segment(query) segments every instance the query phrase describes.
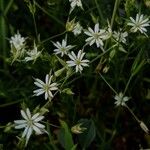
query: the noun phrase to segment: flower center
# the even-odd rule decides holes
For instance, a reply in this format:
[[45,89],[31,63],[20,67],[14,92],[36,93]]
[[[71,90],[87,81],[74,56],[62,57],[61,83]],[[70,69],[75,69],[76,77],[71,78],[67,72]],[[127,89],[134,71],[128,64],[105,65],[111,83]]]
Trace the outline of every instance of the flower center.
[[95,39],[98,39],[99,38],[99,34],[97,33],[96,33],[93,35]]
[[81,63],[82,62],[78,59],[76,59],[76,63],[75,61],[76,65],[80,65]]
[[63,46],[61,49],[62,52],[65,52],[66,50],[65,46],[64,48]]
[[48,91],[50,87],[49,88],[49,84],[47,84],[43,85],[44,92],[45,90],[47,92]]

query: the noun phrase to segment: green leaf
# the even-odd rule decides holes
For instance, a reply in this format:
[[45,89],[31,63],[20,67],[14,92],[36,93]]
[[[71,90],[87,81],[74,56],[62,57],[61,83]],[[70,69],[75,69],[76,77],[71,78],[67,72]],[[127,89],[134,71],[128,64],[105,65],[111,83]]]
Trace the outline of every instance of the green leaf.
[[58,70],[54,73],[56,77],[58,77],[62,74],[65,69],[65,67],[62,68]]
[[132,66],[131,71],[132,76],[136,75],[142,68],[146,63],[146,61],[143,57],[143,53],[145,53],[141,50],[135,59],[135,61],[134,61]]
[[67,66],[66,62],[59,57],[55,55],[58,60],[63,67],[66,67]]
[[60,120],[61,128],[57,136],[58,138],[58,140],[65,150],[75,150],[75,146],[73,142],[72,136],[69,127],[68,129],[68,125],[64,121]]
[[75,145],[70,149],[72,150],[76,150],[77,146],[77,144]]
[[130,16],[131,12],[133,12],[135,10],[136,4],[135,0],[126,0],[125,5],[125,10],[128,17]]
[[88,130],[86,130],[82,133],[78,135],[79,139],[79,142],[83,149],[85,149],[91,144],[94,139],[96,135],[96,131],[95,126],[93,120],[89,119],[91,120],[86,119],[83,119],[79,120],[79,123],[83,123],[81,124]]

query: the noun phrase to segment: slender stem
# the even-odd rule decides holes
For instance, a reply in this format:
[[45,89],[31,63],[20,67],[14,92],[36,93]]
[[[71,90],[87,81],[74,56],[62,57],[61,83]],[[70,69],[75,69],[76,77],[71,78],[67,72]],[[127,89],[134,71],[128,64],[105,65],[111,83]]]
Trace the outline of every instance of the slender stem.
[[17,100],[19,101],[15,101],[8,103],[0,105],[0,108],[6,107],[12,105],[16,104],[22,101],[23,100]]
[[[0,0],[0,9],[2,12],[1,11],[2,14],[0,16],[0,31],[2,35],[2,41],[0,42],[2,46],[2,53],[5,59],[6,57],[6,48],[7,50],[6,46],[7,48],[6,44],[6,40],[5,40],[7,32],[6,34],[7,30],[6,32],[6,24],[4,16],[4,9],[5,11],[4,4],[4,0]],[[5,62],[4,60],[4,64],[2,65],[4,65],[4,69],[7,70],[7,67]]]
[[34,24],[35,32],[38,43],[39,42],[38,39],[39,41],[38,36],[37,25],[36,24],[34,12],[32,15]]
[[111,23],[111,28],[112,30],[113,26],[116,14],[120,1],[121,0],[115,0],[115,3],[112,16]]
[[138,123],[140,123],[141,122],[134,113],[126,104],[125,106],[129,111]]
[[12,5],[14,0],[10,0],[4,11],[4,15],[6,16],[9,10]]
[[[111,21],[111,26],[110,24],[112,30],[113,26],[116,14],[120,1],[121,0],[115,0],[115,5],[114,6],[113,13]],[[104,49],[106,49],[108,44],[108,42],[109,38],[105,43]],[[100,62],[99,62],[96,68],[99,68]]]
[[58,92],[57,90],[54,94],[54,96],[50,99],[48,100],[46,104],[44,104],[42,108],[48,108],[50,103],[51,103],[52,99],[55,97]]
[[41,122],[46,123],[51,126],[58,128],[59,128],[61,127],[48,122],[43,121]]
[[58,19],[52,15],[44,9],[36,2],[35,1],[35,5],[46,14],[49,16],[59,24],[63,26],[64,26],[64,23],[63,23]]
[[[92,60],[91,59],[90,64],[97,60],[97,59],[101,57],[107,53],[113,48],[118,44],[116,44],[114,45],[113,46],[109,48],[105,51]],[[95,68],[98,68],[99,65],[97,65],[97,67]],[[97,69],[96,69],[96,70],[97,70]]]
[[104,18],[100,7],[97,0],[95,0],[95,3],[100,17],[102,24],[104,22]]
[[128,80],[128,81],[124,90],[123,94],[124,96],[128,88],[133,76],[131,75],[129,79]]
[[60,36],[66,33],[68,31],[65,31],[61,33],[48,38],[42,41],[41,44],[43,44],[48,41]]
[[99,74],[101,77],[110,88],[117,96],[118,94],[113,88],[107,81],[100,72]]

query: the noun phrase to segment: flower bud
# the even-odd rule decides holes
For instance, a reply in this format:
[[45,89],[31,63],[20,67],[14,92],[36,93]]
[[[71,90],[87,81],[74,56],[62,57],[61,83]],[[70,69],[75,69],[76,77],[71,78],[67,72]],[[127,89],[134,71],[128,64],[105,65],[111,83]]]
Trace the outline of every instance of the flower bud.
[[144,122],[140,121],[140,124],[139,124],[142,129],[145,133],[149,134],[149,130],[147,126],[146,126]]
[[73,31],[74,28],[76,24],[75,23],[75,19],[71,20],[70,22],[68,21],[67,20],[66,27],[66,31]]
[[80,124],[77,124],[71,128],[71,131],[76,134],[84,133],[82,132],[85,130],[87,129],[83,127],[81,127],[82,123],[78,123]]

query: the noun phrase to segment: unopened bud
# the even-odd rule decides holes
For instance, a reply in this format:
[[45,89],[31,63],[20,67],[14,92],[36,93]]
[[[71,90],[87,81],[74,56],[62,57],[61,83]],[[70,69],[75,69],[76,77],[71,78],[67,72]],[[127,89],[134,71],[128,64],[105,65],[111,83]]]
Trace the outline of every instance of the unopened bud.
[[109,66],[105,66],[103,69],[103,73],[107,73],[109,69]]
[[81,127],[82,123],[80,123],[76,125],[71,128],[71,131],[76,134],[84,133],[82,132],[85,130],[87,129],[83,127]]
[[147,126],[146,126],[144,122],[141,121],[140,124],[140,126],[145,133],[149,134],[149,130]]
[[67,20],[66,27],[66,31],[73,31],[74,28],[76,24],[75,23],[75,19],[71,20],[70,22],[68,21]]

